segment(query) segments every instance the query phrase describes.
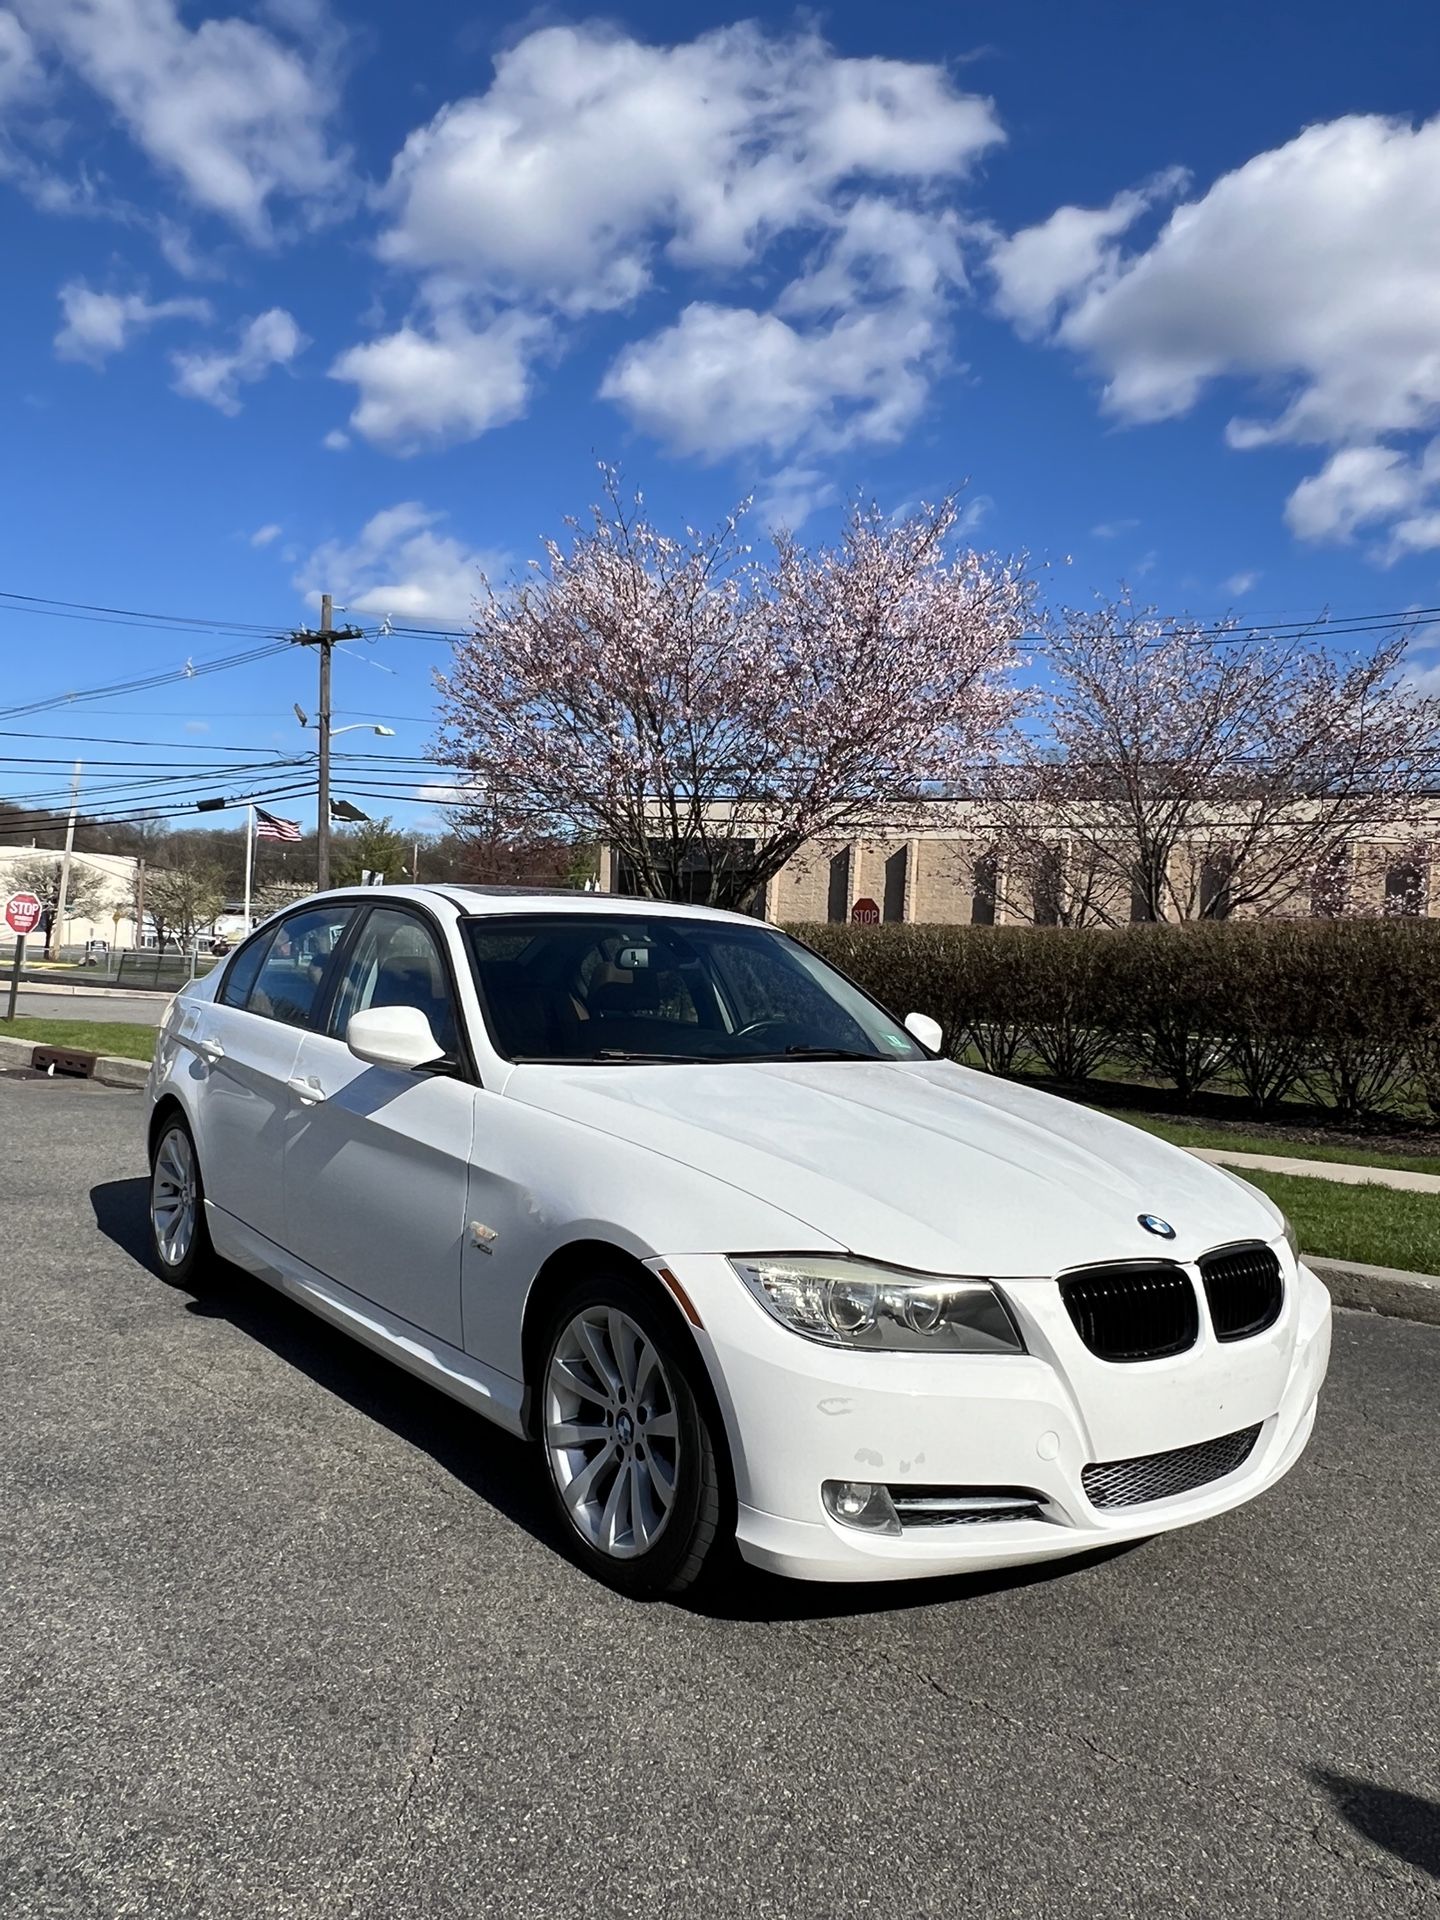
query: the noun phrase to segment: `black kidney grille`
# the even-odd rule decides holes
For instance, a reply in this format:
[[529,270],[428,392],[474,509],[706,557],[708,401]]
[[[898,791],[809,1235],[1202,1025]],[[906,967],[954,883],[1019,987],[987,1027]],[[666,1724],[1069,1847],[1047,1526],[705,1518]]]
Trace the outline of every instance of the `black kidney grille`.
[[1091,1464],[1082,1470],[1082,1484],[1091,1504],[1098,1508],[1120,1508],[1170,1498],[1220,1479],[1237,1470],[1248,1459],[1261,1431],[1260,1423],[1243,1430],[1200,1444],[1115,1462]]
[[1136,1362],[1181,1353],[1195,1344],[1200,1326],[1196,1292],[1187,1274],[1171,1261],[1122,1263],[1086,1269],[1061,1280],[1061,1293],[1072,1320],[1088,1348],[1103,1359],[1119,1362]]
[[1271,1248],[1255,1243],[1219,1249],[1202,1256],[1198,1263],[1203,1278],[1212,1323],[1218,1341],[1227,1342],[1248,1338],[1275,1324],[1283,1303],[1283,1284],[1279,1260]]

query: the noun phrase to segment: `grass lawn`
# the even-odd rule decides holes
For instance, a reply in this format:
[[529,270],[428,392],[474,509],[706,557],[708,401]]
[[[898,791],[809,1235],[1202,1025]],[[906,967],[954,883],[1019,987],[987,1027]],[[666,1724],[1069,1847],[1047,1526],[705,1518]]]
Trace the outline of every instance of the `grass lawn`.
[[1270,1135],[1248,1135],[1237,1129],[1208,1127],[1202,1122],[1191,1123],[1157,1119],[1127,1109],[1112,1112],[1112,1116],[1178,1145],[1189,1148],[1201,1147],[1352,1165],[1380,1167],[1440,1175],[1440,1157],[1432,1155],[1375,1152],[1359,1146],[1299,1142]]
[[153,1057],[157,1029],[142,1024],[21,1017],[12,1021],[0,1019],[0,1036],[27,1040],[33,1044],[64,1047],[147,1061]]
[[1265,1191],[1282,1207],[1295,1226],[1303,1254],[1352,1260],[1427,1274],[1440,1272],[1440,1196],[1366,1186],[1358,1187],[1302,1177],[1246,1171],[1243,1176]]

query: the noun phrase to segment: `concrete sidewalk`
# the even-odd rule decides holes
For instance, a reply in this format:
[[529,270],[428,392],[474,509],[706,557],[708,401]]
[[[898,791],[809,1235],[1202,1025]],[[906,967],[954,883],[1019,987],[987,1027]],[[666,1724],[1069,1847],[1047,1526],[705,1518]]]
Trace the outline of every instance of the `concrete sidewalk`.
[[1189,1153],[1209,1163],[1244,1170],[1250,1169],[1277,1174],[1315,1178],[1350,1185],[1376,1185],[1404,1191],[1440,1194],[1440,1175],[1388,1168],[1229,1150],[1222,1148],[1188,1148]]

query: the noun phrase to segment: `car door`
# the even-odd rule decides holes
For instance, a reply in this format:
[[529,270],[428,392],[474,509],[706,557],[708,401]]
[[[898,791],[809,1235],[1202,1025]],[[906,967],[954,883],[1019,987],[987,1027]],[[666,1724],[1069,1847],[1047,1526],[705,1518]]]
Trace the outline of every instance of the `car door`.
[[[462,1349],[461,1275],[466,1217],[466,1189],[477,1093],[458,1010],[453,973],[441,931],[426,914],[407,906],[376,905],[367,910],[343,961],[323,1029],[303,1036],[294,1066],[284,1165],[289,1248],[313,1268],[424,1331]],[[427,1015],[444,1059],[438,1068],[409,1071],[369,1064],[350,1053],[343,1037],[350,1018],[372,1006],[415,1006]]]
[[277,1244],[285,1244],[283,1169],[286,1127],[292,1100],[289,1087],[303,1031],[321,997],[331,957],[356,910],[350,904],[331,904],[298,912],[262,931],[234,956],[213,1002],[199,1004],[185,1036],[206,1078],[197,1108],[200,1136],[197,1145],[208,1200]]

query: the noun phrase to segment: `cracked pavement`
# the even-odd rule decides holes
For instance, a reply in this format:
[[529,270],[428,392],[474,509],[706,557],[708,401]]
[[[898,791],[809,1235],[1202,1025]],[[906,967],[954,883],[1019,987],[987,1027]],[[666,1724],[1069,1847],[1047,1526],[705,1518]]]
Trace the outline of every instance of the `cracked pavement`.
[[812,1588],[747,1576],[704,1611],[629,1603],[590,1582],[555,1551],[527,1450],[262,1287],[228,1272],[199,1301],[165,1286],[144,1265],[141,1095],[0,1079],[5,1526],[0,1571],[0,1905],[7,1918],[335,1916],[777,1916],[1255,1917],[1302,1920],[1440,1913],[1440,1328],[1342,1314],[1316,1441],[1288,1481],[1239,1514],[1066,1570],[889,1588]]

